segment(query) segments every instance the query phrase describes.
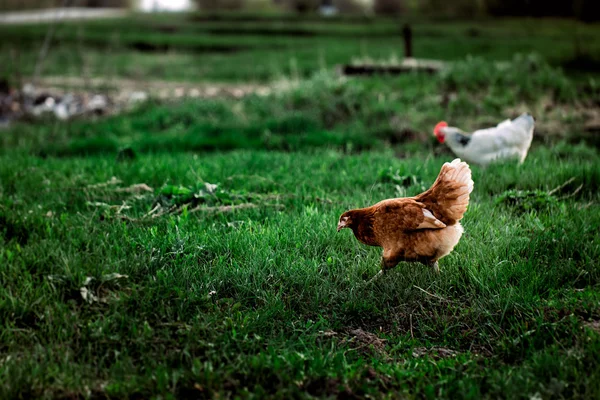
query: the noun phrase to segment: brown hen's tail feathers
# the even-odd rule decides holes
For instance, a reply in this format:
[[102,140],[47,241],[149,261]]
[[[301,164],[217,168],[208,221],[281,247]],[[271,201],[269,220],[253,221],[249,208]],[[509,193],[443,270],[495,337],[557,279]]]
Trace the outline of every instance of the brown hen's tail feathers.
[[469,196],[473,189],[474,182],[471,177],[471,171],[467,163],[457,158],[450,163],[446,162],[442,167],[440,172],[434,184],[425,192],[415,197],[416,200],[425,204],[427,208],[435,215],[435,217],[447,225],[453,225],[461,219],[466,211],[469,201]]

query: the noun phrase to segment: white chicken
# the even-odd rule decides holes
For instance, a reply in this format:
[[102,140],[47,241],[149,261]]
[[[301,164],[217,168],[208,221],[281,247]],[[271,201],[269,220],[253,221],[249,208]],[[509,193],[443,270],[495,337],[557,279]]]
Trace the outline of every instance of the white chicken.
[[454,127],[449,127],[447,123],[443,121],[437,124],[434,129],[434,134],[440,143],[445,143],[457,156],[468,162],[485,166],[495,161],[511,159],[517,159],[520,164],[525,160],[532,141],[535,122],[533,117],[526,112],[513,120],[508,119],[492,128],[478,130],[470,134]]

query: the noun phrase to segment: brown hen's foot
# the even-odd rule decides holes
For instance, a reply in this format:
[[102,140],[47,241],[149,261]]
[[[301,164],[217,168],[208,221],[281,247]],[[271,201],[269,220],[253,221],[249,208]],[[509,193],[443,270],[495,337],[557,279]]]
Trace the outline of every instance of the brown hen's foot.
[[440,271],[439,266],[437,261],[434,262],[429,264],[432,268],[435,273],[439,275],[440,273]]

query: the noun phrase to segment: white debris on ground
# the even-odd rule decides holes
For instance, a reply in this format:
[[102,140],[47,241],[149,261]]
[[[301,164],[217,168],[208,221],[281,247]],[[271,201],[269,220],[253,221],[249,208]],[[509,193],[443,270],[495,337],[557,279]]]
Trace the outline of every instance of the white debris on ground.
[[10,96],[14,104],[11,108],[14,112],[11,119],[27,116],[39,117],[46,116],[53,116],[60,120],[67,120],[77,116],[92,115],[105,115],[113,111],[115,105],[108,95],[99,93],[84,93],[61,91],[38,87],[37,88],[30,84],[25,84],[20,92],[14,91]]
[[7,126],[10,121],[30,117],[36,118],[45,117],[53,117],[59,120],[67,120],[78,117],[110,115],[125,111],[141,103],[154,99],[161,101],[179,100],[185,98],[204,98],[227,97],[237,99],[250,95],[266,96],[276,91],[283,91],[295,85],[289,82],[285,83],[279,82],[272,85],[240,84],[196,84],[188,82],[167,82],[163,81],[141,82],[124,79],[113,79],[109,81],[102,79],[89,79],[66,77],[50,77],[39,80],[37,87],[27,83],[19,90],[12,88],[5,82],[0,82],[0,127]]

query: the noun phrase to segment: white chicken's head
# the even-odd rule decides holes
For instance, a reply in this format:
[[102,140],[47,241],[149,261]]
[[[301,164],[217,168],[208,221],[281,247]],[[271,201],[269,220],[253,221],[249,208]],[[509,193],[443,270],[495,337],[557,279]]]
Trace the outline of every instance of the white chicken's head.
[[440,121],[434,128],[433,133],[436,137],[440,143],[444,143],[446,138],[446,132],[445,132],[448,127],[448,124],[444,121]]

